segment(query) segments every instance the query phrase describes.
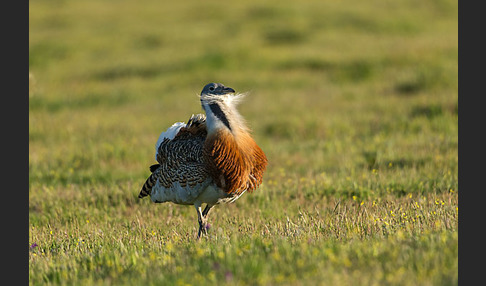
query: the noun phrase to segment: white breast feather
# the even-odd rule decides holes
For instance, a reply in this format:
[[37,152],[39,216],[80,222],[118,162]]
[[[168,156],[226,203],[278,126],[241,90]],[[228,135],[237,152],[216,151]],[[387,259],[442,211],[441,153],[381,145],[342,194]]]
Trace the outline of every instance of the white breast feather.
[[171,140],[173,139],[182,127],[186,125],[184,122],[176,122],[164,132],[161,133],[155,145],[155,160],[157,160],[158,150],[159,147],[162,142],[165,138],[167,138]]

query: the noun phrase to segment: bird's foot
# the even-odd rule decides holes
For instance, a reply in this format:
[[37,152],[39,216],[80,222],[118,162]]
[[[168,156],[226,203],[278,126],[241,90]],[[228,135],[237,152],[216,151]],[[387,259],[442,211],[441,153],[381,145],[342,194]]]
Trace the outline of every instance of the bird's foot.
[[206,236],[208,232],[208,231],[211,226],[207,221],[203,221],[205,222],[201,222],[200,225],[198,233],[198,237],[196,238],[200,239],[201,235],[202,235]]

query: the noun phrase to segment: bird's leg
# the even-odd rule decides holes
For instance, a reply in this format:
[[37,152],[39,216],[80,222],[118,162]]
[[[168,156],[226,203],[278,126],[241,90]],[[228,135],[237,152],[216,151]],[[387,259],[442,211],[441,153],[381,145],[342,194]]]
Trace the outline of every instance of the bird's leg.
[[203,224],[205,235],[210,226],[208,221],[208,217],[209,213],[213,206],[214,205],[210,205],[208,203],[202,213],[203,219]]
[[213,206],[214,205],[211,205],[207,204],[204,210],[201,213],[201,206],[199,205],[195,205],[198,215],[199,229],[197,238],[199,239],[201,235],[201,233],[207,234],[207,231],[209,227],[208,221],[208,217],[209,213]]
[[201,211],[201,206],[199,205],[194,206],[196,207],[197,213],[198,215],[199,229],[197,238],[200,239],[201,235],[201,234],[203,231],[206,232],[205,228],[206,222],[206,221]]
[[207,220],[209,213],[213,206],[214,205],[210,205],[208,203],[202,213],[203,216],[206,220],[207,223]]

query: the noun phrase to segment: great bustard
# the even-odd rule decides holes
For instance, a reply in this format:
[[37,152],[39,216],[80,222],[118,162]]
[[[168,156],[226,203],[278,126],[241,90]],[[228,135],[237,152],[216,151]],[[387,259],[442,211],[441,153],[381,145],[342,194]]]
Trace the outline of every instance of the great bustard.
[[[158,163],[150,167],[151,174],[144,184],[139,194],[139,198],[150,195],[152,201],[156,203],[170,202],[186,205],[194,205],[197,211],[199,225],[198,238],[208,229],[208,215],[212,207],[220,203],[234,202],[246,191],[253,192],[262,182],[263,176],[267,163],[267,159],[263,151],[254,141],[244,120],[235,107],[243,95],[236,93],[234,89],[227,87],[219,83],[209,83],[203,89],[200,95],[201,104],[206,114],[192,115],[187,124],[180,122],[175,123],[159,136],[156,146],[155,158]],[[201,208],[202,204],[207,204],[202,212]]]

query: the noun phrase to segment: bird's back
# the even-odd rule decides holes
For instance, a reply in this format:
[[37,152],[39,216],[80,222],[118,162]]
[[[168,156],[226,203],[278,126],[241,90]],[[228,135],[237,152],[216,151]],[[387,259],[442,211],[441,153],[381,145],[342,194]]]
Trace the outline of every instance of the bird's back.
[[158,145],[156,151],[157,164],[151,166],[152,173],[140,191],[139,198],[150,195],[154,202],[161,202],[170,201],[181,204],[192,204],[194,200],[200,193],[204,189],[208,186],[211,180],[203,158],[203,148],[207,133],[205,123],[205,116],[201,114],[192,116],[184,126],[175,126],[178,130],[169,130],[162,134],[158,141]]

